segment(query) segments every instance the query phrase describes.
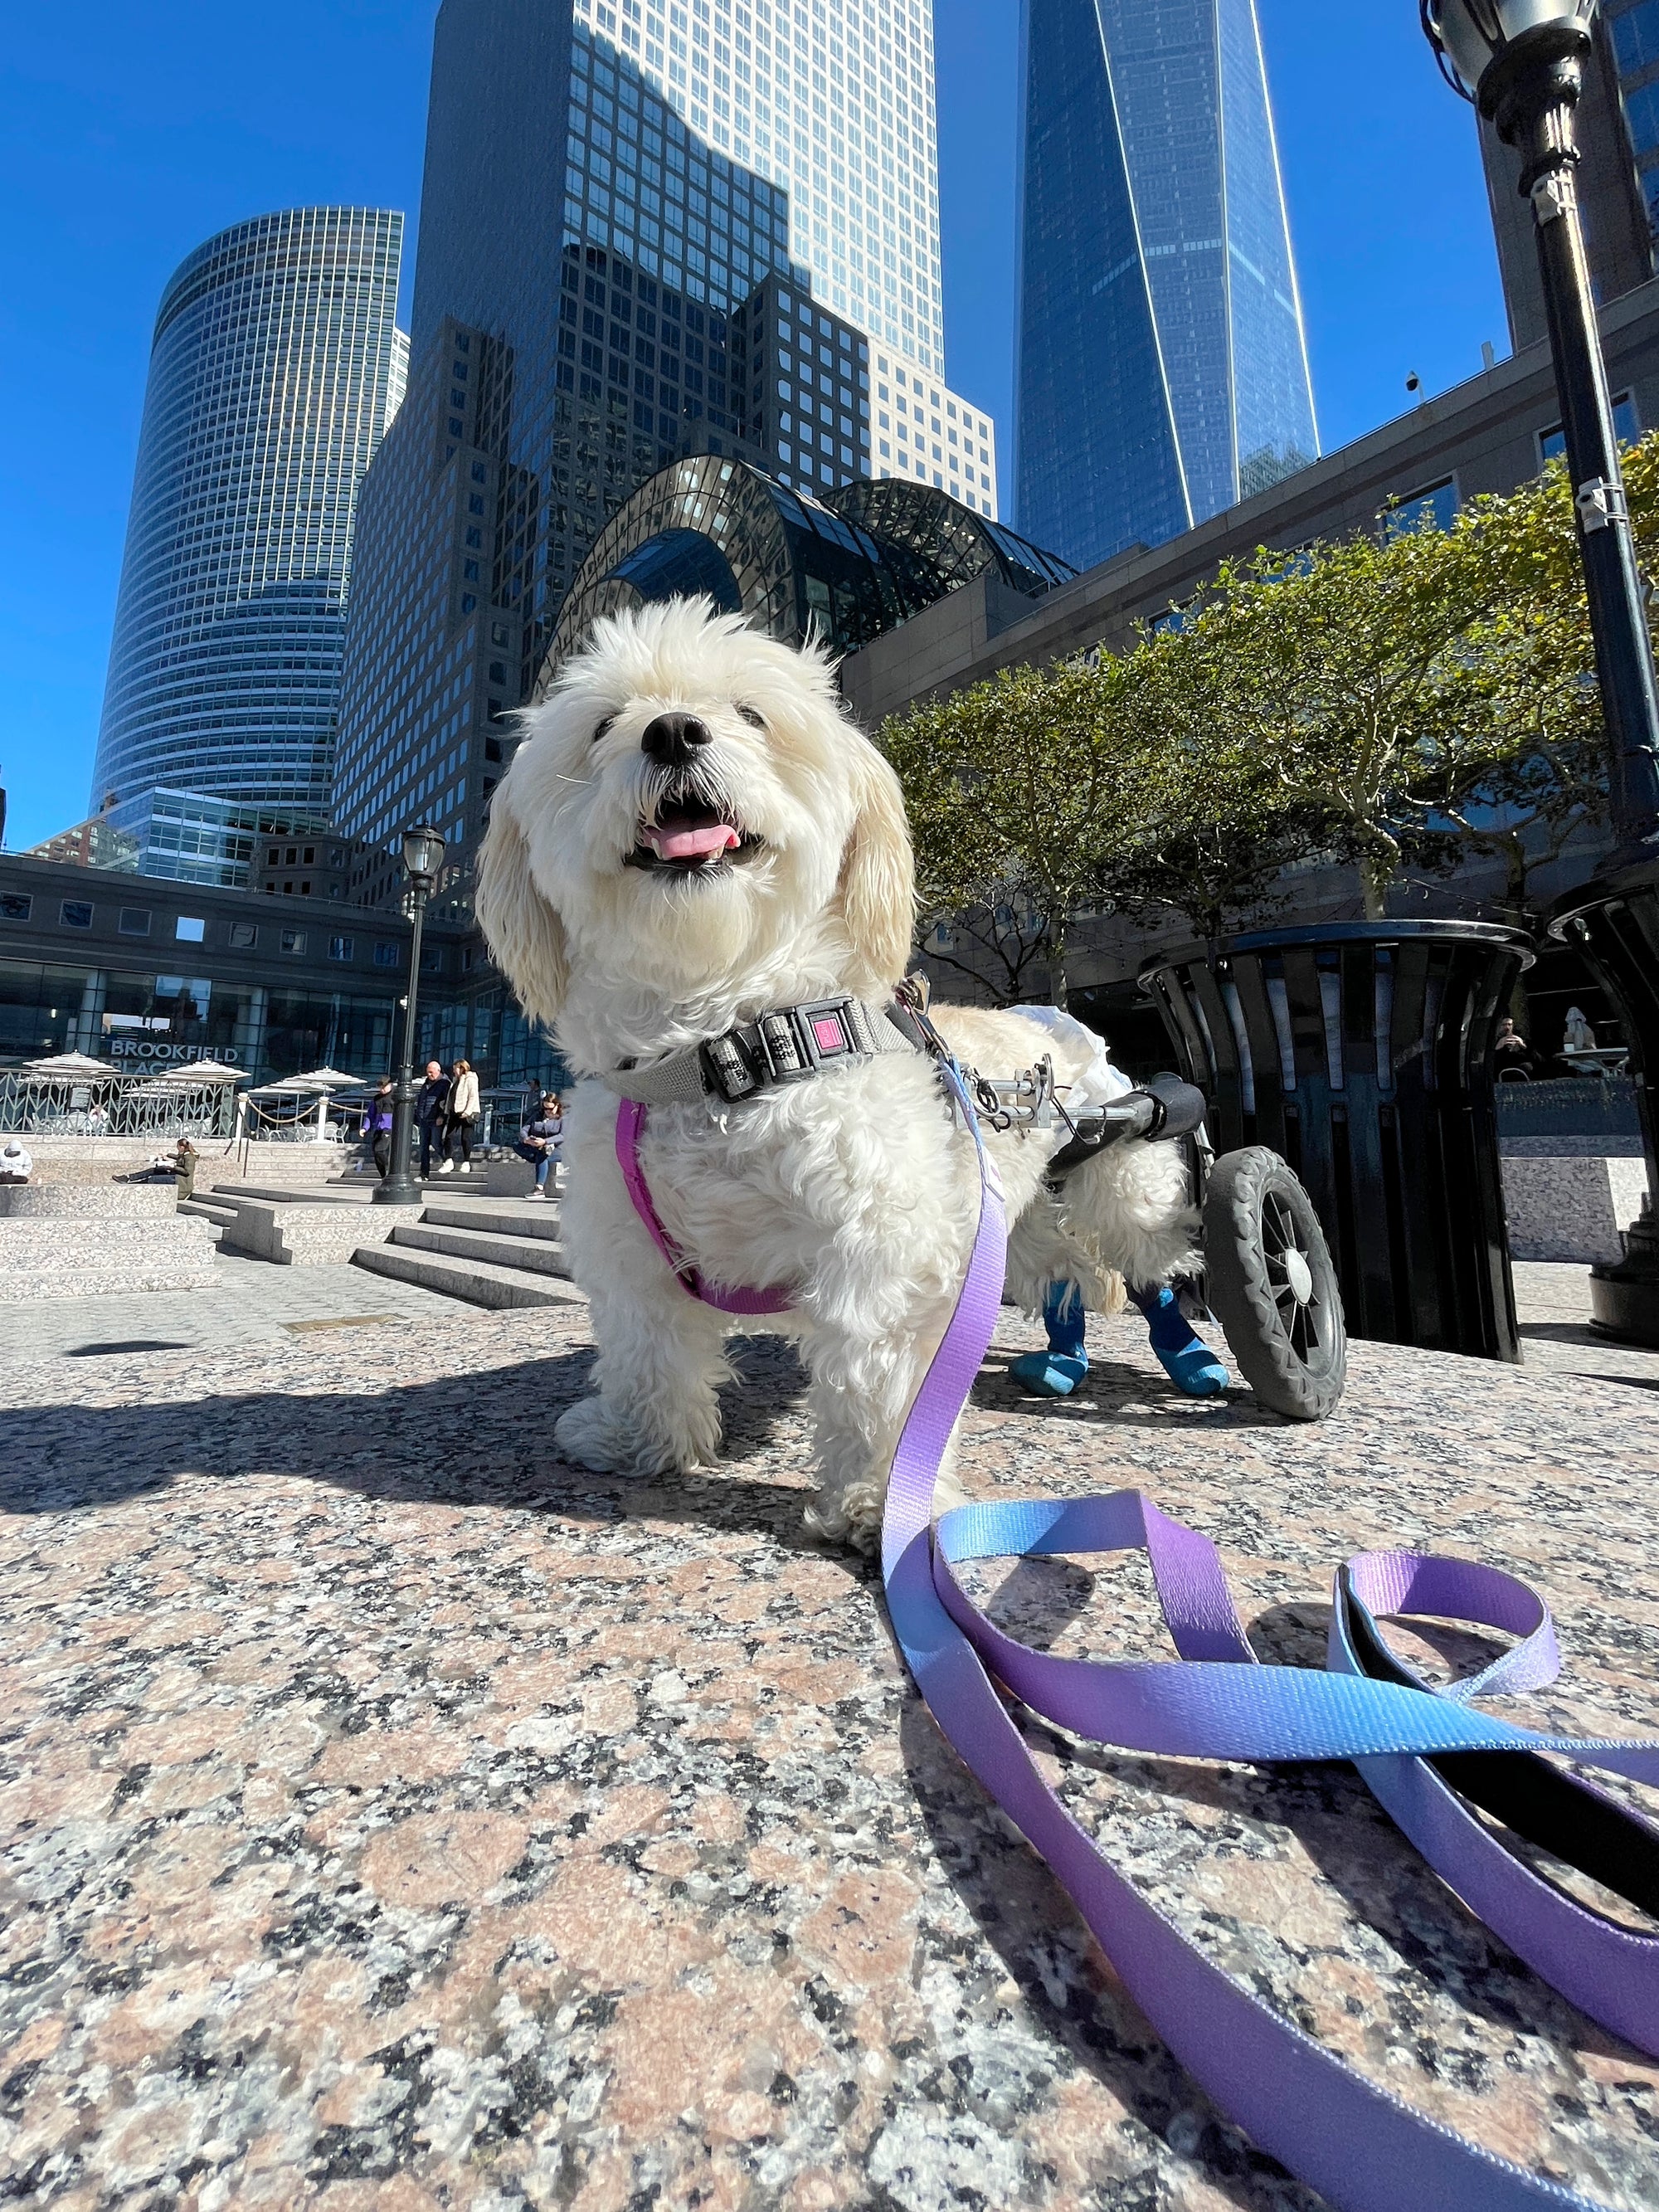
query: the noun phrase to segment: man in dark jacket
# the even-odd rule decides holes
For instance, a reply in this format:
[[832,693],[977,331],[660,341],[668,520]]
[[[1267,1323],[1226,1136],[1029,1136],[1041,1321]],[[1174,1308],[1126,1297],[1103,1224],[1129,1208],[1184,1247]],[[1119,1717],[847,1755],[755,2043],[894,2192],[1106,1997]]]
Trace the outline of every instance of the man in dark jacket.
[[414,1111],[420,1146],[420,1176],[422,1180],[430,1177],[432,1170],[432,1152],[435,1133],[441,1128],[444,1109],[450,1091],[450,1079],[439,1062],[432,1060],[426,1065],[425,1079],[416,1097]]

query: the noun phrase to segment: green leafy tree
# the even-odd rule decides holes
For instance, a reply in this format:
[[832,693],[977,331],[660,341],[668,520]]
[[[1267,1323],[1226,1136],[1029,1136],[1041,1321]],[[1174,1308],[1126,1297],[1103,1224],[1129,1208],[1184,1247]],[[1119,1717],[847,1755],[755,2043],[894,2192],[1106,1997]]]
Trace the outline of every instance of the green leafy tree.
[[1407,852],[1443,860],[1465,849],[1501,850],[1514,872],[1530,866],[1526,826],[1538,817],[1565,824],[1595,804],[1584,769],[1596,720],[1588,635],[1565,485],[1557,472],[1507,498],[1474,501],[1447,531],[1423,526],[1224,564],[1203,605],[1192,609],[1177,640],[1187,683],[1260,772],[1275,779],[1290,818],[1358,866],[1367,915],[1378,917]]
[[1292,795],[1270,758],[1238,737],[1216,709],[1205,657],[1193,651],[1182,630],[1146,631],[1115,672],[1111,738],[1133,770],[1127,775],[1114,848],[1100,854],[1096,894],[1102,904],[1150,922],[1176,911],[1204,938],[1213,938],[1245,918],[1264,920],[1289,903],[1284,870],[1322,843],[1322,815]]
[[1067,941],[1078,908],[1094,897],[1123,835],[1125,805],[1139,769],[1115,740],[1115,714],[1121,664],[1108,661],[1097,668],[1071,663],[1052,670],[1016,669],[886,722],[878,739],[901,778],[916,852],[920,916],[924,931],[945,923],[956,943],[966,939],[966,957],[947,945],[929,948],[932,957],[992,985],[1005,1004],[1029,996],[1042,969],[1054,1004],[1066,1004]]

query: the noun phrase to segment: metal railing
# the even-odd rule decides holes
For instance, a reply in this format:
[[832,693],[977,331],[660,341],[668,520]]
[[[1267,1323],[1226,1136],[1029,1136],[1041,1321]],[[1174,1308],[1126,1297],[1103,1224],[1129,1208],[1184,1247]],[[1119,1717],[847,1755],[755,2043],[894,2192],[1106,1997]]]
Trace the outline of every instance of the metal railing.
[[46,1078],[11,1070],[0,1072],[0,1133],[42,1136],[230,1139],[234,1127],[235,1088],[230,1083]]

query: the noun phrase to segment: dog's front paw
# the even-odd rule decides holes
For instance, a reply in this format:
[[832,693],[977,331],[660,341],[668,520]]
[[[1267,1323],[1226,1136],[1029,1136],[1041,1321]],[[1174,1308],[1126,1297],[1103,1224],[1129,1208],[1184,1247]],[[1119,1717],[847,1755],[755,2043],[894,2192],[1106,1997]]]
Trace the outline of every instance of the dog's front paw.
[[674,1465],[672,1451],[665,1445],[652,1446],[634,1425],[618,1415],[601,1396],[592,1396],[577,1402],[557,1419],[553,1436],[559,1455],[568,1462],[595,1472],[640,1476],[667,1471]]
[[875,1483],[857,1483],[839,1492],[822,1492],[817,1503],[806,1510],[804,1518],[807,1531],[822,1540],[844,1544],[869,1557],[879,1549],[884,1511],[882,1487]]

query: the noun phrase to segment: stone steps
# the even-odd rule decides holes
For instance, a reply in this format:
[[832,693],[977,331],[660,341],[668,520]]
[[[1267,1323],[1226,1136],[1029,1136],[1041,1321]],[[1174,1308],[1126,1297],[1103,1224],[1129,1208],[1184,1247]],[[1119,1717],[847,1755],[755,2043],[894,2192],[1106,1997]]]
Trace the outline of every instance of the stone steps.
[[40,1214],[0,1218],[0,1304],[202,1287],[214,1283],[214,1235],[206,1220],[170,1213],[170,1218]]
[[101,1184],[88,1182],[40,1182],[0,1187],[0,1223],[31,1221],[172,1219],[177,1210],[177,1184],[172,1182],[118,1183],[106,1181]]
[[570,1282],[520,1267],[491,1263],[475,1258],[458,1258],[393,1243],[360,1248],[353,1256],[353,1264],[368,1271],[415,1285],[471,1304],[496,1310],[559,1305],[586,1305],[586,1300]]
[[473,1230],[556,1243],[560,1241],[560,1206],[556,1202],[517,1200],[458,1202],[447,1199],[428,1200],[421,1217],[425,1225],[447,1229]]
[[281,1265],[347,1264],[358,1247],[384,1240],[392,1235],[404,1210],[313,1192],[256,1195],[247,1191],[216,1187],[207,1202],[227,1208],[230,1214],[222,1231],[222,1249]]
[[236,1219],[236,1209],[233,1205],[222,1204],[211,1198],[199,1197],[179,1200],[177,1211],[181,1214],[206,1220],[216,1236]]
[[386,1243],[362,1247],[353,1255],[356,1265],[475,1304],[493,1309],[586,1303],[569,1279],[559,1232],[559,1207],[556,1202],[493,1199],[471,1194],[428,1201],[419,1222],[400,1221]]
[[531,1273],[568,1278],[569,1270],[558,1242],[512,1232],[511,1229],[497,1231],[461,1227],[434,1226],[425,1221],[397,1227],[387,1243],[396,1249],[422,1251],[522,1270]]
[[374,1183],[366,1183],[360,1190],[319,1184],[314,1187],[222,1181],[212,1183],[209,1195],[215,1200],[252,1200],[288,1206],[360,1206],[371,1201]]

